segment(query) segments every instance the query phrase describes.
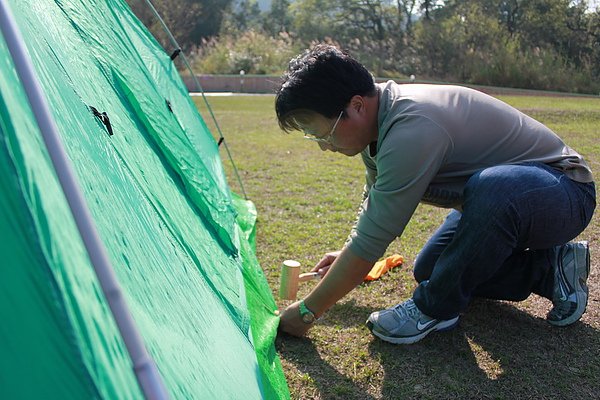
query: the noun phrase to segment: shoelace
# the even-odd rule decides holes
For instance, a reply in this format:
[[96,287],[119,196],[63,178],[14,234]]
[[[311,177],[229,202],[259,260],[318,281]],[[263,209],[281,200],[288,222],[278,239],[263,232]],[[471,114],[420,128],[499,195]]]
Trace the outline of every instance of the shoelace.
[[420,312],[414,303],[414,302],[411,298],[405,302],[399,304],[394,308],[394,312],[398,315],[398,317],[402,320],[409,318],[414,319],[419,316]]

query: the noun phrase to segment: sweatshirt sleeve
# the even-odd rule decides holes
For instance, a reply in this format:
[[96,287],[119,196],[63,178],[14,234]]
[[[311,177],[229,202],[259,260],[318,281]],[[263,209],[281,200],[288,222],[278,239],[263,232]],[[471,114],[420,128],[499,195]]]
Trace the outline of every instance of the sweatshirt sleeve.
[[383,255],[391,242],[401,235],[427,188],[443,164],[453,145],[445,130],[424,116],[405,116],[394,123],[384,136],[377,155],[377,178],[370,190],[361,214],[347,244],[355,254],[369,261],[375,261]]
[[364,185],[360,203],[357,212],[355,220],[350,232],[346,240],[345,245],[349,244],[357,226],[359,218],[363,211],[363,207],[368,196],[371,188],[374,184],[376,180],[377,172],[376,165],[372,158],[367,155],[369,152],[368,148],[362,152],[361,155],[363,163],[366,169],[365,174],[365,185]]

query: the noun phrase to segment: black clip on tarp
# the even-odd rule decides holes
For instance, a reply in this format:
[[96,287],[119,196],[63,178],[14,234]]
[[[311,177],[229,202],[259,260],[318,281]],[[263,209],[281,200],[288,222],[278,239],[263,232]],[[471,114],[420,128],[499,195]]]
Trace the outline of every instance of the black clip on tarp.
[[108,132],[109,136],[112,136],[113,134],[112,126],[111,126],[109,118],[106,112],[104,112],[100,113],[95,107],[91,106],[89,107],[92,111],[94,116],[100,119],[101,121],[105,126]]
[[181,53],[181,50],[182,52],[181,48],[178,48],[171,54],[170,59],[173,60]]

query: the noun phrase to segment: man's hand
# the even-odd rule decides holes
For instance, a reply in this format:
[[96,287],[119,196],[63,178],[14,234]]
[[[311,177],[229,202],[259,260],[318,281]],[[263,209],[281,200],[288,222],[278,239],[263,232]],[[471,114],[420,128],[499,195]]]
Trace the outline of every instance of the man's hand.
[[322,277],[326,275],[334,261],[335,261],[341,252],[342,251],[336,251],[334,252],[330,252],[325,254],[322,258],[311,270],[311,272],[318,272]]
[[310,328],[314,324],[308,324],[302,321],[299,308],[300,301],[297,301],[289,306],[280,313],[280,317],[279,330],[294,336],[303,336]]
[[[340,252],[327,253],[323,258],[311,271],[316,272],[326,269],[326,274],[323,278],[304,299],[305,306],[318,317],[322,315],[341,298],[358,285],[363,282],[364,278],[372,268],[374,263],[361,258],[355,255],[347,247]],[[279,329],[295,336],[303,336],[313,324],[307,324],[302,321],[299,308],[300,302],[295,302],[281,312]]]

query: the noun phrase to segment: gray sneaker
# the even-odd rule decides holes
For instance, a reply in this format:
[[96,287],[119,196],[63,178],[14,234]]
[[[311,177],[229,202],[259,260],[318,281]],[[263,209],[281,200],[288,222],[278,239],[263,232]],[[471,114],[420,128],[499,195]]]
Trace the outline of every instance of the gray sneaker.
[[579,320],[585,311],[588,299],[588,288],[586,283],[590,270],[590,256],[588,242],[582,241],[583,242],[568,243],[562,246],[558,250],[555,265],[555,279],[553,301],[554,306],[547,316],[547,319],[550,324],[558,326],[567,326]]
[[412,297],[404,302],[397,305],[391,308],[372,313],[369,317],[366,323],[368,327],[374,335],[385,341],[396,344],[411,344],[420,340],[433,331],[438,331],[449,330],[453,328],[457,325],[459,317],[448,320],[441,320],[433,319],[427,316],[420,311],[415,304]]

